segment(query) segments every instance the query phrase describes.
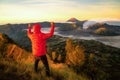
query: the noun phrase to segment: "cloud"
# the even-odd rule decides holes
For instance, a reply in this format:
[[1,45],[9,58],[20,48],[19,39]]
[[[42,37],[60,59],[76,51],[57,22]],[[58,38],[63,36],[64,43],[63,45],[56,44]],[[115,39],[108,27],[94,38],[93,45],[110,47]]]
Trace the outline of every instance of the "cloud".
[[33,4],[37,5],[35,4],[46,5],[51,5],[49,4],[54,5],[67,4],[66,6],[69,6],[69,3],[71,5],[72,4],[83,5],[87,6],[85,5],[102,5],[109,4],[116,5],[120,5],[120,0],[0,0],[0,4],[6,4],[4,3],[15,4]]
[[[108,4],[120,4],[119,1],[120,3],[120,0],[75,0],[73,1],[79,3],[79,4],[88,5],[97,5]],[[72,0],[70,0],[72,1],[74,0]]]
[[0,4],[16,4],[17,3],[18,4],[24,1],[25,0],[0,0]]
[[111,25],[120,25],[120,19],[112,18],[103,18],[105,19],[101,18],[103,19],[93,19],[89,20],[83,24],[83,29],[87,29],[88,28],[92,25],[98,23],[107,23]]
[[71,1],[63,0],[26,0],[22,1],[23,4],[27,4],[36,5],[36,4],[43,5],[57,5],[69,3]]

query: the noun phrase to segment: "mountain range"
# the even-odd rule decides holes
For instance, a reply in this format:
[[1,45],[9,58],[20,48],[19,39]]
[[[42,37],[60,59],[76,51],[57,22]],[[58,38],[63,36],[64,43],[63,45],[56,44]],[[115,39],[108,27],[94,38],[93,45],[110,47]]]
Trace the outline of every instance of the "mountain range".
[[84,22],[85,23],[84,26],[87,27],[87,26],[90,27],[88,26],[93,25],[97,23],[105,23],[109,25],[111,25],[120,26],[120,20],[113,20],[115,19],[111,20],[113,19],[109,20],[102,19],[98,20],[97,19],[95,20],[96,19],[92,20],[84,20],[82,21],[75,18],[71,18],[66,21],[67,22],[76,22],[74,23]]
[[[72,36],[70,35],[74,36],[83,37],[96,36],[94,37],[98,36],[96,37],[107,36],[115,36],[120,35],[120,26],[112,25],[110,25],[106,23],[98,23],[88,26],[90,27],[86,29],[82,28],[84,27],[83,24],[86,23],[86,19],[85,21],[80,21],[75,18],[72,18],[66,21],[67,22],[73,22],[71,23],[55,23],[55,27],[56,27],[55,31],[55,35],[59,35]],[[0,25],[0,32],[4,34],[6,34],[11,38],[18,44],[22,47],[27,48],[25,49],[31,50],[30,48],[31,44],[30,46],[30,41],[27,36],[27,30],[26,32],[27,26],[27,24],[8,24],[4,25]],[[50,27],[50,22],[37,22],[40,23],[43,29],[46,28],[48,31]],[[35,23],[31,23],[32,26]]]

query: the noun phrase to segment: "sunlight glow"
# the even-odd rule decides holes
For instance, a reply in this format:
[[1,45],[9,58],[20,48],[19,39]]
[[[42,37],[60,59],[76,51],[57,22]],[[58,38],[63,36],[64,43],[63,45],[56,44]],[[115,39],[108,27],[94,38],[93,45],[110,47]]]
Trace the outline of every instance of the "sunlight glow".
[[95,2],[92,0],[94,2],[87,3],[90,1],[88,0],[83,1],[81,0],[62,0],[45,0],[47,1],[39,0],[20,0],[22,1],[15,0],[11,0],[11,2],[6,0],[2,1],[0,1],[1,2],[0,5],[0,24],[11,23],[21,23],[32,22],[49,21],[65,21],[69,19],[70,18],[74,17],[80,20],[85,20],[99,18],[115,18],[120,19],[120,14],[119,16],[120,11],[119,8],[120,10],[119,2],[118,4],[117,0],[111,1],[113,0],[109,0],[109,2],[106,1],[108,0],[98,0],[98,2],[95,0],[97,2]]

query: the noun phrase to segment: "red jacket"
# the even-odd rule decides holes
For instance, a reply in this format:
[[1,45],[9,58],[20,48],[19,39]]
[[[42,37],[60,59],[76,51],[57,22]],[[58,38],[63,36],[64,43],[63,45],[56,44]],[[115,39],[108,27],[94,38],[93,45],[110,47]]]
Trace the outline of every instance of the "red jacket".
[[46,39],[50,38],[50,36],[51,38],[54,32],[54,24],[55,23],[51,24],[51,29],[49,33],[43,33],[40,31],[41,27],[40,24],[34,24],[33,27],[33,32],[32,34],[31,29],[28,25],[28,36],[30,39],[32,43],[32,49],[33,55],[37,56],[41,56],[46,54]]

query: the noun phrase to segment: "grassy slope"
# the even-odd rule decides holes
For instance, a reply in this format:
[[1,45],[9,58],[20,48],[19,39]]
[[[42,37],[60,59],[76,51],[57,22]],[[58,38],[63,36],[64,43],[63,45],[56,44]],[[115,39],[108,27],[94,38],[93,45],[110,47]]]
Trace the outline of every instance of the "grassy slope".
[[[89,80],[87,77],[80,75],[77,74],[73,71],[68,68],[64,68],[63,69],[64,65],[60,66],[62,65],[56,65],[56,64],[53,66],[51,66],[51,77],[47,77],[45,74],[44,68],[42,64],[40,65],[39,66],[39,73],[35,74],[37,73],[34,73],[33,69],[32,71],[33,67],[32,69],[33,65],[32,67],[33,64],[28,64],[18,63],[14,61],[10,60],[8,60],[4,58],[5,59],[0,59],[0,79],[3,80],[16,80],[14,79],[21,80],[76,80],[74,79],[81,80]],[[55,66],[59,66],[60,67],[55,67]]]
[[[10,39],[5,35],[0,34],[0,78],[3,80],[12,80],[17,78],[19,80],[41,80],[76,80],[74,79],[81,80],[91,80],[92,78],[96,80],[105,80],[107,79],[112,80],[114,79],[119,80],[120,78],[119,76],[120,72],[120,60],[119,62],[120,56],[120,49],[112,47],[102,44],[102,43],[91,40],[73,40],[73,44],[75,45],[78,44],[84,47],[85,48],[86,60],[84,65],[80,66],[75,66],[69,67],[64,63],[59,63],[53,64],[55,63],[50,60],[51,57],[48,57],[51,70],[51,77],[49,78],[45,75],[44,68],[42,64],[40,62],[39,69],[39,73],[37,74],[33,72],[33,57],[30,55],[31,54],[18,46]],[[50,48],[50,50],[48,50],[48,54],[51,54],[51,51],[57,51],[57,54],[61,54],[62,56],[62,61],[60,62],[64,62],[65,56],[65,48],[66,42],[65,44],[66,39],[58,36],[55,36],[48,40],[48,48]],[[92,59],[89,59],[91,53],[94,55]]]
[[[54,64],[49,58],[48,56],[50,67],[51,73],[51,77],[47,77],[45,74],[45,70],[44,69],[43,64],[40,63],[39,66],[39,73],[34,73],[33,68],[33,60],[29,52],[28,52],[23,49],[19,48],[19,46],[18,46],[10,39],[5,35],[1,34],[0,35],[0,44],[1,42],[0,47],[1,45],[0,50],[1,48],[0,53],[0,80],[16,80],[14,79],[23,80],[73,80],[77,79],[78,80],[90,80],[86,77],[81,75],[76,74],[74,71],[67,67],[67,65],[60,63],[62,64]],[[22,55],[21,53],[22,51]]]

